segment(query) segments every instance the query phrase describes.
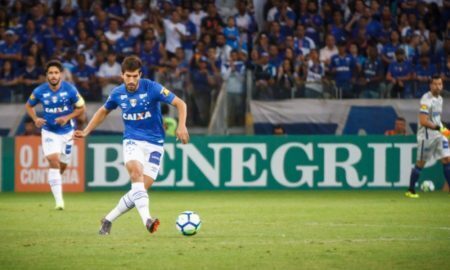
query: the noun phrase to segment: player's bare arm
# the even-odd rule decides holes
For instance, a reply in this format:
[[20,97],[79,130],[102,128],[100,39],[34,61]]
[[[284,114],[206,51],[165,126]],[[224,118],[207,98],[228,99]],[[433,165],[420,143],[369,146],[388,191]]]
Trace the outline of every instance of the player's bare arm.
[[436,130],[440,130],[441,126],[430,121],[428,115],[426,114],[421,113],[419,116],[419,120],[421,125],[430,129]]
[[97,110],[93,117],[84,130],[78,130],[74,132],[74,138],[83,138],[89,135],[92,130],[93,130],[104,121],[107,116],[110,112],[110,111],[105,108],[103,106]]
[[41,128],[46,122],[46,120],[37,116],[35,109],[28,103],[26,103],[25,106],[25,108],[27,112],[27,114],[31,117],[34,122],[36,126],[36,127]]
[[189,141],[189,134],[186,126],[187,108],[187,107],[184,101],[177,97],[176,96],[172,102],[172,105],[176,107],[178,112],[179,121],[176,133],[177,138],[184,144],[188,143]]

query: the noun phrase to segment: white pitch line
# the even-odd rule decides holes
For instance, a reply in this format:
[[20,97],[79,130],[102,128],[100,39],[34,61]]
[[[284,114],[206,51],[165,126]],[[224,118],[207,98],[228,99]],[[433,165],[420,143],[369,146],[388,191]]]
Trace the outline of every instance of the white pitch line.
[[325,226],[334,227],[338,226],[343,227],[386,227],[390,228],[394,227],[407,228],[426,229],[430,229],[443,230],[450,231],[450,227],[445,227],[425,226],[410,225],[396,224],[388,224],[384,225],[378,224],[365,224],[335,223],[327,223],[311,222],[307,222],[309,223],[304,223],[304,225],[311,226]]

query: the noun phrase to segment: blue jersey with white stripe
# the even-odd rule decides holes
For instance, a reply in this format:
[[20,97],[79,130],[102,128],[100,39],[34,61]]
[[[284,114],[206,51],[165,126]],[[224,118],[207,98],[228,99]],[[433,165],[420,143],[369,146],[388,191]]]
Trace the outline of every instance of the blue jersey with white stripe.
[[122,84],[114,89],[104,105],[105,109],[109,110],[113,110],[120,106],[122,113],[122,117],[124,124],[124,139],[130,139],[144,141],[158,145],[162,145],[164,141],[165,135],[159,101],[171,104],[175,95],[158,83],[147,79],[140,79],[137,90],[134,92],[127,91],[125,85]]
[[43,117],[46,121],[42,128],[48,131],[58,134],[65,134],[73,130],[74,124],[73,120],[68,121],[65,125],[62,126],[54,121],[59,117],[71,114],[74,110],[75,105],[81,98],[75,86],[63,80],[59,89],[55,91],[51,89],[48,83],[43,83],[34,89],[27,102],[33,107],[39,103],[41,103],[43,107]]

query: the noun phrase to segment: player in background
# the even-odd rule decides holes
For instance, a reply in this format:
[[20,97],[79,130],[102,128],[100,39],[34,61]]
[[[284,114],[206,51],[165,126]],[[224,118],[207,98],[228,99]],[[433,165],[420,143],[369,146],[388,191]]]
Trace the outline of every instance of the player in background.
[[406,122],[405,118],[401,117],[397,117],[395,121],[395,124],[394,129],[390,130],[387,130],[385,133],[386,137],[387,136],[406,135]]
[[149,199],[147,191],[157,177],[163,155],[163,145],[165,136],[159,102],[171,104],[177,108],[179,121],[176,136],[184,144],[188,143],[189,135],[186,126],[186,120],[187,110],[185,102],[156,82],[146,79],[141,79],[142,62],[137,56],[128,56],[123,61],[121,66],[123,83],[114,89],[104,105],[98,109],[84,130],[75,131],[75,138],[83,138],[90,134],[107,116],[110,112],[118,107],[121,107],[124,126],[123,146],[124,162],[132,181],[131,190],[122,196],[115,208],[110,211],[101,221],[101,226],[99,234],[104,235],[110,234],[112,223],[120,216],[135,207],[138,211],[144,225],[150,233],[156,232],[160,222],[157,218],[152,218],[149,211]]
[[448,139],[441,133],[448,133],[448,131],[441,122],[441,116],[443,105],[443,100],[440,94],[443,88],[443,80],[438,76],[433,76],[430,83],[430,91],[424,94],[420,101],[420,106],[419,121],[417,135],[418,144],[417,151],[417,161],[414,168],[412,169],[409,188],[405,195],[410,198],[419,198],[419,195],[415,191],[415,185],[426,162],[432,159],[441,159],[443,165],[444,173],[447,182],[450,187],[450,153]]
[[[73,143],[74,119],[85,113],[85,102],[78,92],[75,86],[62,79],[63,65],[57,60],[50,60],[45,67],[46,78],[47,82],[40,85],[34,89],[25,106],[27,112],[38,128],[42,128],[42,145],[44,154],[49,164],[48,179],[56,204],[55,209],[60,210],[64,210],[64,204],[62,188],[62,175],[70,161]],[[40,102],[43,107],[43,118],[38,117],[34,108]]]

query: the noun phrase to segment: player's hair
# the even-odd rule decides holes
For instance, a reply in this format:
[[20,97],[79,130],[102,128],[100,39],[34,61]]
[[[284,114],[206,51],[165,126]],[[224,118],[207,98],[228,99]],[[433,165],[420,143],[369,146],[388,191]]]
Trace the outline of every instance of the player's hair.
[[405,118],[403,117],[399,117],[401,116],[397,117],[397,119],[395,120],[406,122]]
[[45,68],[45,73],[47,73],[50,67],[57,67],[61,73],[62,71],[63,73],[64,68],[62,64],[59,60],[55,59],[48,61]]
[[440,74],[434,74],[431,78],[430,83],[435,80],[441,79],[442,78],[438,75]]
[[134,55],[130,55],[132,56],[127,56],[123,61],[121,65],[122,74],[123,73],[125,73],[127,71],[134,71],[138,70],[140,71],[142,67],[142,62],[139,57],[138,57]]

